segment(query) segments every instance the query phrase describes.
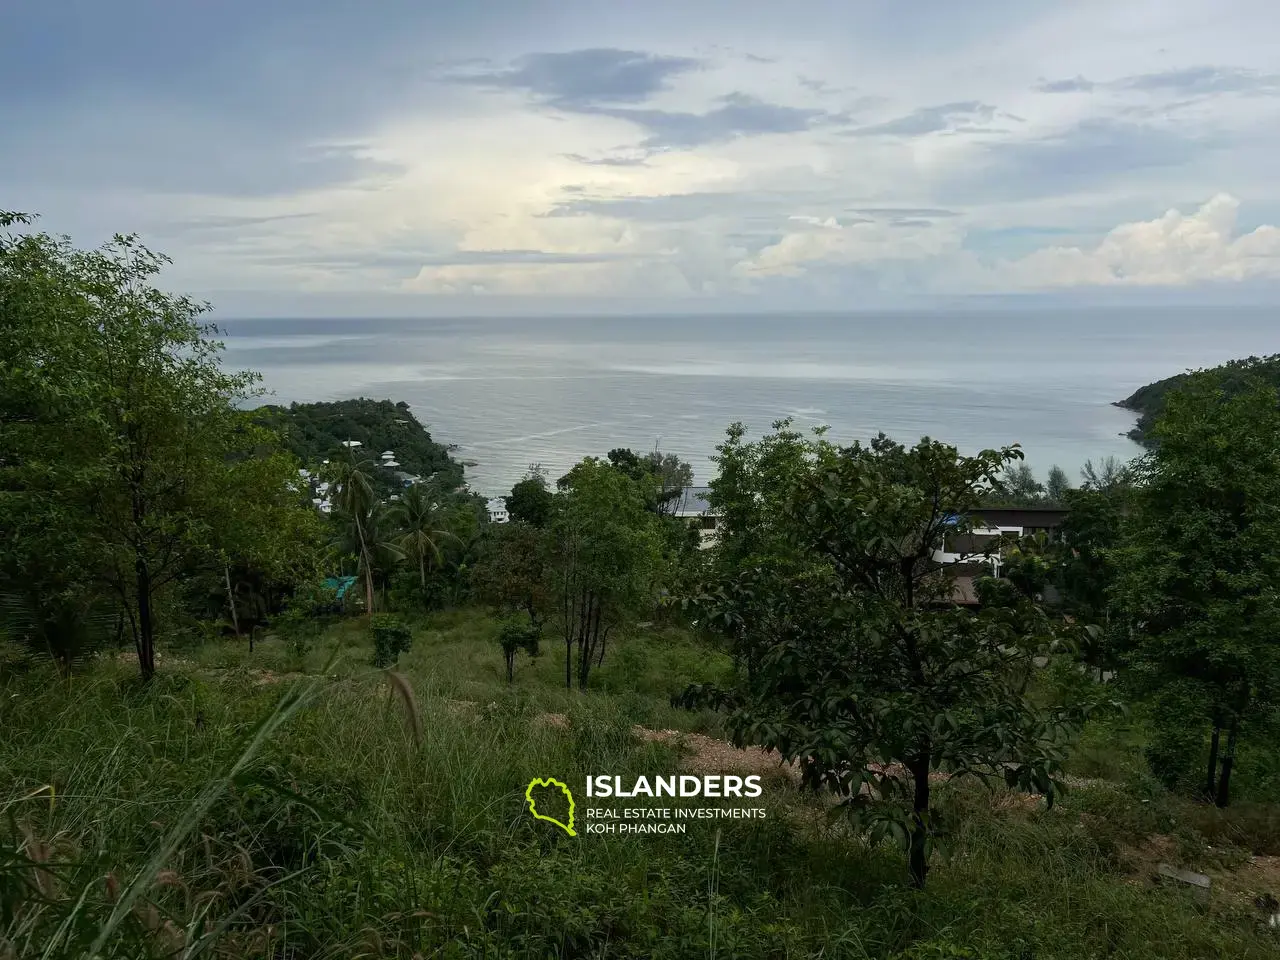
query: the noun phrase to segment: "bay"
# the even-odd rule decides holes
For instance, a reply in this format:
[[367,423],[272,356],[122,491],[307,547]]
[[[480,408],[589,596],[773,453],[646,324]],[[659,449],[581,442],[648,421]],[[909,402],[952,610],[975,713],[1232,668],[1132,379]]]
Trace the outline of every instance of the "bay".
[[790,416],[800,428],[827,424],[836,441],[866,440],[880,430],[907,444],[927,435],[955,444],[965,452],[1017,442],[1040,477],[1057,463],[1074,479],[1083,461],[1112,455],[1127,459],[1141,451],[1125,437],[1134,415],[1111,405],[1141,385],[1183,370],[1280,350],[1280,330],[1272,310],[1236,307],[1216,311],[1162,307],[827,314],[385,319],[249,319],[218,321],[226,335],[226,365],[261,371],[272,402],[327,400],[358,396],[406,401],[439,442],[457,444],[472,489],[490,496],[505,493],[532,463],[540,463],[556,478],[584,455],[602,455],[616,446],[676,453],[693,464],[699,482],[714,476],[713,454],[729,423],[742,421],[756,437],[777,419]]

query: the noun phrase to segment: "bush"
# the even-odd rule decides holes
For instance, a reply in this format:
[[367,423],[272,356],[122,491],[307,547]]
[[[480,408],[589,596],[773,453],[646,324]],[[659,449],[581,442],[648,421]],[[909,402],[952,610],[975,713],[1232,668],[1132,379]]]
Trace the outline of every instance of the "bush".
[[374,664],[379,667],[388,667],[393,665],[400,654],[409,650],[412,645],[412,634],[410,628],[394,615],[380,614],[372,617],[371,628],[374,645]]
[[498,639],[503,650],[508,682],[513,682],[515,657],[522,649],[532,658],[540,656],[540,643],[542,632],[540,627],[522,620],[506,621],[502,626]]
[[442,609],[445,605],[446,597],[446,585],[435,575],[424,585],[416,571],[402,571],[392,576],[390,584],[391,603],[394,609],[407,612],[430,612]]

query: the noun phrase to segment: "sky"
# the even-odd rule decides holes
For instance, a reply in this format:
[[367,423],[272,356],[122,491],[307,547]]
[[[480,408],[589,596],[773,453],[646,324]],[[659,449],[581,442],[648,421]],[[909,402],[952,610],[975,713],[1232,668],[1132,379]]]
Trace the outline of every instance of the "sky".
[[11,0],[0,6],[0,208],[40,214],[39,226],[91,247],[117,232],[134,234],[174,259],[162,282],[237,316],[394,315],[592,310],[851,309],[975,297],[1280,300],[1280,57],[1280,6],[1273,0],[913,0],[648,0],[644,4],[575,0],[378,1]]

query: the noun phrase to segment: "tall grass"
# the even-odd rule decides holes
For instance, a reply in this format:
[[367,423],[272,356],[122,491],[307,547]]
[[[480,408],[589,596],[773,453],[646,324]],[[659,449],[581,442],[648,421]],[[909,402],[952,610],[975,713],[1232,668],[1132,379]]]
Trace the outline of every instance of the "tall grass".
[[[726,666],[717,654],[671,632],[620,643],[586,695],[560,689],[554,663],[522,664],[514,686],[506,683],[492,625],[479,615],[453,614],[421,630],[390,678],[368,666],[371,649],[358,627],[340,623],[323,648],[301,655],[283,638],[264,642],[252,656],[228,645],[187,652],[146,690],[135,685],[128,666],[105,661],[70,686],[40,671],[0,681],[0,957],[593,957],[662,958],[940,957],[1017,958],[1275,956],[1278,941],[1223,904],[1204,912],[1174,891],[1147,888],[1126,874],[1110,839],[1080,819],[1112,802],[1080,790],[1054,811],[993,808],[990,797],[971,788],[942,791],[954,828],[951,860],[937,865],[923,895],[908,889],[899,852],[867,846],[824,818],[826,804],[769,782],[766,819],[693,823],[685,835],[582,835],[575,838],[527,816],[523,788],[533,777],[660,774],[680,769],[678,749],[632,736],[632,724],[707,730],[715,721],[669,707],[668,694],[689,679],[708,679]],[[1114,815],[1141,833],[1145,806],[1121,792]]]

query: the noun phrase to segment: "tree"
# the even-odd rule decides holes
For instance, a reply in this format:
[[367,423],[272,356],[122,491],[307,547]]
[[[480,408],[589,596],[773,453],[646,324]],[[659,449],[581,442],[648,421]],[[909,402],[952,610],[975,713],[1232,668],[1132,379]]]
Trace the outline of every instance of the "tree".
[[540,653],[541,630],[537,625],[515,621],[510,621],[503,624],[498,639],[503,651],[507,678],[509,683],[513,682],[515,660],[518,653],[523,650],[532,658],[538,657]]
[[1062,504],[1071,488],[1066,472],[1059,466],[1055,464],[1050,467],[1045,486],[1045,499],[1054,504]]
[[379,501],[373,501],[364,512],[352,512],[347,508],[335,509],[333,518],[339,523],[338,534],[331,544],[344,554],[356,557],[357,575],[364,583],[366,590],[366,615],[373,616],[378,584],[385,584],[392,570],[406,557],[400,545],[401,537],[394,524],[389,508]]
[[357,457],[354,447],[349,447],[347,455],[334,461],[327,472],[334,490],[333,499],[336,518],[342,525],[337,545],[346,552],[355,554],[365,583],[366,613],[371,617],[374,611],[374,587],[370,521],[378,502],[371,477],[375,468],[371,460]]
[[1002,472],[993,483],[992,488],[985,498],[988,505],[1029,506],[1043,502],[1046,487],[1038,481],[1030,467],[1024,463],[1019,462]]
[[[3,437],[9,512],[20,505],[34,509],[44,542],[72,529],[83,551],[81,564],[115,599],[133,637],[144,679],[154,675],[157,599],[196,565],[209,562],[216,553],[211,521],[223,511],[227,465],[246,441],[237,407],[255,395],[256,374],[224,372],[215,328],[200,321],[207,306],[157,290],[150,282],[167,261],[130,237],[118,236],[99,250],[75,250],[69,239],[31,233],[0,238],[0,299],[4,316],[0,379],[5,381]],[[27,224],[30,220],[2,214],[0,225]]]
[[660,541],[654,516],[649,510],[644,488],[621,471],[595,458],[585,458],[559,482],[562,488],[551,525],[550,569],[552,589],[565,643],[565,683],[572,687],[575,651],[578,687],[585,690],[592,666],[602,661],[610,632],[655,597],[655,578],[660,562]]
[[1037,603],[1010,582],[987,580],[980,586],[982,605],[976,612],[953,605],[953,570],[933,560],[948,536],[971,530],[966,515],[981,504],[983,493],[1020,454],[1012,448],[962,458],[953,447],[926,439],[909,450],[881,436],[868,445],[838,449],[819,438],[806,440],[781,421],[773,436],[747,446],[735,426],[720,453],[721,476],[712,489],[727,521],[726,542],[739,561],[706,584],[693,601],[706,623],[727,636],[739,667],[738,684],[728,689],[691,687],[683,702],[711,701],[727,708],[734,743],[763,745],[800,764],[805,784],[837,793],[855,824],[870,828],[872,839],[893,835],[908,849],[911,881],[923,886],[940,819],[931,805],[931,773],[993,777],[1052,796],[1073,718],[1068,712],[1038,709],[1024,693],[1034,657],[1052,648],[1056,627]]
[[441,565],[444,555],[440,545],[447,541],[459,541],[457,535],[445,528],[445,524],[439,504],[425,487],[416,484],[406,489],[400,500],[390,508],[388,519],[398,532],[397,546],[417,565],[420,577],[420,586],[425,589],[428,558]]
[[1095,465],[1091,459],[1086,461],[1081,470],[1082,484],[1084,489],[1109,492],[1131,485],[1133,478],[1132,466],[1112,456],[1108,456]]
[[510,495],[504,498],[511,521],[523,521],[536,526],[543,526],[550,517],[553,497],[545,475],[540,466],[533,465],[525,476],[513,486]]
[[1064,611],[1083,624],[1095,627],[1082,637],[1079,650],[1081,661],[1101,677],[1118,666],[1117,651],[1124,625],[1114,620],[1110,591],[1118,574],[1112,551],[1119,545],[1125,507],[1125,487],[1099,488],[1087,487],[1066,490],[1063,503],[1068,512],[1058,530],[1058,538],[1052,548],[1056,558],[1055,583],[1061,594]]
[[523,520],[491,527],[486,538],[483,550],[472,572],[472,587],[474,596],[503,613],[521,612],[527,615],[529,624],[540,633],[551,612],[550,559],[550,536],[543,530]]
[[659,515],[669,514],[675,510],[683,490],[692,483],[692,467],[687,463],[682,461],[674,454],[664,454],[656,449],[642,456],[627,448],[616,448],[609,451],[606,458],[610,465],[633,481],[644,491],[648,508]]
[[221,587],[212,591],[226,596],[232,620],[239,634],[238,608],[246,596],[259,598],[262,606],[259,616],[279,610],[285,596],[302,584],[312,583],[322,576],[325,561],[326,523],[308,498],[307,489],[299,482],[297,459],[278,448],[279,440],[273,432],[253,423],[251,413],[242,416],[243,445],[253,452],[233,458],[226,463],[222,479],[225,495],[210,518],[211,536],[220,561],[208,572]]
[[649,470],[658,480],[658,490],[655,508],[660,515],[668,515],[674,512],[685,489],[692,485],[693,473],[691,464],[680,460],[676,454],[664,454],[656,449],[646,456],[645,462]]
[[1210,743],[1203,787],[1219,806],[1227,806],[1238,738],[1250,722],[1274,704],[1280,681],[1280,501],[1280,416],[1276,388],[1260,376],[1249,383],[1246,370],[1235,368],[1230,393],[1217,372],[1190,375],[1167,398],[1152,431],[1155,444],[1134,470],[1133,510],[1115,557],[1119,574],[1113,597],[1128,616],[1134,644],[1127,657],[1133,681],[1151,696],[1157,712],[1200,731],[1194,738],[1181,738],[1181,731],[1165,722],[1156,730],[1150,757],[1163,765],[1166,782],[1177,778],[1179,765],[1193,762],[1186,750],[1202,751],[1206,732]]

